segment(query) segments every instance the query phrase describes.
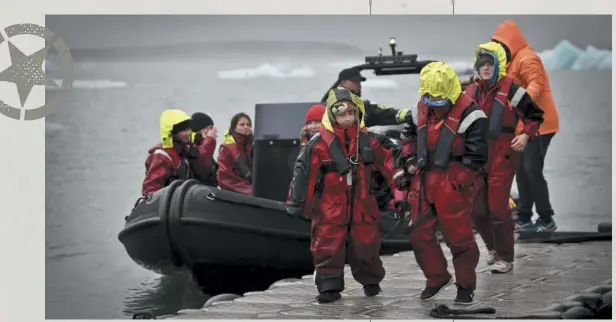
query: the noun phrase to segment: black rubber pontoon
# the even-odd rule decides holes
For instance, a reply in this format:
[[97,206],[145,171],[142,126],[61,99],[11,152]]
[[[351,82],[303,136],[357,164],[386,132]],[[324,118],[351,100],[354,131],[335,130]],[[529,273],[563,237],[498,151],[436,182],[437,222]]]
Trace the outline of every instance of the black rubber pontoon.
[[[181,269],[189,269],[207,294],[246,292],[243,278],[247,284],[261,282],[267,286],[279,279],[289,277],[300,277],[313,272],[313,266],[310,251],[310,222],[287,215],[283,202],[247,196],[202,185],[195,180],[183,182],[177,181],[155,194],[152,198],[139,203],[127,219],[126,226],[119,236],[130,257],[144,268],[163,274],[170,274]],[[383,241],[381,254],[386,255],[412,249],[404,232],[409,222],[399,221],[393,214],[382,213],[382,231],[390,233]]]

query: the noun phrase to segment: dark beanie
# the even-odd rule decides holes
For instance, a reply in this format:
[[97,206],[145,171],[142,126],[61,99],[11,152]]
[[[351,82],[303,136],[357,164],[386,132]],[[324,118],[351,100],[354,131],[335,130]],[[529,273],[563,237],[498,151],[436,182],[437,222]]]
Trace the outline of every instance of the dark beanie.
[[210,116],[204,113],[199,112],[195,112],[191,117],[192,121],[192,131],[194,132],[198,132],[206,127],[214,125],[214,123]]
[[172,127],[171,134],[176,134],[187,129],[190,129],[192,124],[192,120],[191,119],[187,119],[189,120],[186,120],[176,124]]

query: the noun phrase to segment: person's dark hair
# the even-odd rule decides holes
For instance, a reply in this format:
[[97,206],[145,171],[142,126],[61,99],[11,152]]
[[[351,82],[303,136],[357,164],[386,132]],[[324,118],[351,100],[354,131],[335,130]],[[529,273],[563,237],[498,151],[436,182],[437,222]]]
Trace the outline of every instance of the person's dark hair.
[[495,62],[494,63],[494,59],[491,55],[486,54],[482,55],[479,55],[475,63],[474,69],[479,70],[480,67],[486,64],[488,64],[494,66]]
[[252,126],[252,122],[251,118],[245,113],[241,112],[236,114],[231,118],[230,124],[230,128],[231,132],[235,132],[235,129],[241,118],[245,118],[249,120],[249,121]]

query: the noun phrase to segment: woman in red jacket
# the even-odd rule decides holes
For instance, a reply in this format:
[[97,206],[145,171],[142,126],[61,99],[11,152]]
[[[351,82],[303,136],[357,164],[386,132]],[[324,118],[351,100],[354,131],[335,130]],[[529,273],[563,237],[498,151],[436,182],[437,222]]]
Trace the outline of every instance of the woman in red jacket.
[[219,149],[217,179],[221,189],[227,190],[247,195],[252,195],[252,149],[253,143],[252,122],[249,116],[244,113],[238,113],[232,117],[229,129],[225,132],[223,143]]

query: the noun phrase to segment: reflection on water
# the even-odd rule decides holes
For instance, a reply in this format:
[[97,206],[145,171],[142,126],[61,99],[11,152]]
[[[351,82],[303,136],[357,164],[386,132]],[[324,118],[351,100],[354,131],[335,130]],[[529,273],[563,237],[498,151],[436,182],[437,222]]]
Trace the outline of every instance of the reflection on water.
[[144,281],[138,289],[133,288],[128,290],[127,294],[124,299],[124,314],[131,316],[135,313],[147,312],[155,316],[174,314],[179,310],[186,309],[198,309],[202,307],[209,297],[200,291],[193,281],[189,273],[183,272],[169,276],[161,276],[150,280]]

